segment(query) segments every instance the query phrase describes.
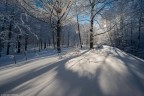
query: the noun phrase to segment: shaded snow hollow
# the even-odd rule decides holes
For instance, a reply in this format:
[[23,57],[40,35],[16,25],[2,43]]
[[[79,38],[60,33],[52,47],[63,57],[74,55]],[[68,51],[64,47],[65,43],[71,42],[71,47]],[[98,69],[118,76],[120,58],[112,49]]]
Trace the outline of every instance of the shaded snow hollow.
[[86,50],[76,51],[74,50],[61,55],[61,56],[54,55],[50,57],[45,58],[28,63],[24,65],[17,66],[5,68],[0,70],[0,93],[3,94],[5,93],[10,94],[15,94],[19,96],[144,96],[144,61],[134,56],[127,54],[119,49],[107,46],[104,46],[103,49],[95,50]]

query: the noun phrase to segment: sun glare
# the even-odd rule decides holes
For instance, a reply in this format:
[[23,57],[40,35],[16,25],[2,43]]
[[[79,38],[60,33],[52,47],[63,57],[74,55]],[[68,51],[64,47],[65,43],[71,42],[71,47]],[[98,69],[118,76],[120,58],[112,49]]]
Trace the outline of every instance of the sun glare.
[[106,23],[104,26],[105,27],[107,27]]

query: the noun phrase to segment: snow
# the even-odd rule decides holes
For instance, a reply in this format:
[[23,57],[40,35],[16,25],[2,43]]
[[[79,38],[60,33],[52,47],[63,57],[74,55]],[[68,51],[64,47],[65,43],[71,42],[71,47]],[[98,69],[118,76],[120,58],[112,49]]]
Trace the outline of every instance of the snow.
[[16,66],[11,67],[3,66],[7,68],[0,69],[0,94],[15,94],[19,96],[144,96],[144,60],[138,58],[132,55],[126,53],[116,48],[107,46],[102,46],[104,47],[100,49],[88,50],[74,50],[68,51],[59,55],[53,55],[43,58],[37,59],[31,62],[27,62],[27,64]]
[[[25,54],[21,54],[11,55],[4,56],[0,58],[0,66],[6,66],[4,65],[12,66],[10,65],[15,64],[14,57],[15,55],[16,63],[20,64],[18,63],[26,63],[37,59],[42,58],[56,54],[56,51],[51,49],[47,50],[42,50],[41,52],[33,53],[35,52],[31,53],[33,52],[29,53],[28,54],[27,52],[25,57]],[[26,57],[26,55],[28,60],[26,62]]]

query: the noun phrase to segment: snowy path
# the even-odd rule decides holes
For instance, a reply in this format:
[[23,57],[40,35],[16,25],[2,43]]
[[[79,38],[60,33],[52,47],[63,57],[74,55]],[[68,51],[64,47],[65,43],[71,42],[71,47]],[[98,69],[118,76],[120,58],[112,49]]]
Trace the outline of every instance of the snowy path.
[[29,63],[25,65],[17,66],[9,68],[2,70],[0,70],[0,93],[15,94],[19,96],[144,96],[144,61],[137,58],[133,56],[130,56],[123,52],[117,49],[108,47],[106,47],[103,49],[98,51],[94,50],[90,51],[84,51],[78,56],[73,54],[76,54],[72,52],[68,53],[61,59],[57,56],[54,56],[46,58]]

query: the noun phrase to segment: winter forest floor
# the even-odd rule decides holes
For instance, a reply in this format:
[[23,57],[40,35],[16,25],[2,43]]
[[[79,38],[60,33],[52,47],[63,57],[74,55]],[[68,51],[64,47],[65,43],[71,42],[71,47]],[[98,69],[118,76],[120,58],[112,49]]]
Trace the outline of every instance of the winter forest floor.
[[[96,50],[70,50],[63,53],[59,55],[55,54],[51,55],[44,55],[44,58],[35,59],[30,62],[25,62],[25,64],[12,64],[5,66],[0,67],[0,94],[14,94],[17,96],[144,96],[144,61],[136,57],[126,53],[116,48],[110,47],[105,45],[102,49]],[[49,53],[44,53],[47,54]]]

